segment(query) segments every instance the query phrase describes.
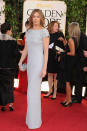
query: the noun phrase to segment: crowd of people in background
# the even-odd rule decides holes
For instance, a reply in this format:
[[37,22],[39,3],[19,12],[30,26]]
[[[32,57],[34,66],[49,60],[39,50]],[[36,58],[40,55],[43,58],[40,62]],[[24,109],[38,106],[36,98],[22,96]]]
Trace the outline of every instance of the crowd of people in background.
[[[54,43],[54,45],[51,49],[49,45],[49,49],[48,63],[47,70],[48,74],[49,92],[43,97],[47,98],[51,95],[53,94],[53,95],[52,99],[56,99],[57,89],[57,84],[61,82],[60,81],[59,77],[62,71],[63,75],[64,73],[63,78],[64,82],[65,80],[66,92],[66,97],[63,103],[62,101],[61,103],[64,107],[71,106],[73,102],[74,103],[81,103],[82,99],[82,88],[84,85],[84,80],[86,76],[86,74],[87,58],[85,54],[87,53],[87,36],[80,31],[80,28],[79,23],[75,22],[70,23],[68,27],[69,38],[66,42],[66,38],[65,40],[63,33],[59,31],[59,25],[57,21],[53,21],[48,25],[48,29],[50,34],[50,45]],[[73,85],[75,85],[75,96],[72,98],[71,99],[72,93],[71,95]],[[65,52],[57,51],[56,50],[55,46],[57,46],[63,49],[64,51]],[[54,82],[54,94],[52,88]],[[49,29],[50,26],[50,31]],[[58,83],[57,81],[58,78]],[[57,76],[57,80],[56,78]]]
[[[81,103],[82,101],[82,88],[84,84],[84,80],[86,75],[87,69],[87,36],[81,32],[80,28],[79,23],[75,22],[73,22],[68,25],[68,30],[69,38],[67,41],[63,33],[60,29],[60,25],[58,21],[54,21],[50,22],[48,26],[48,31],[44,26],[45,19],[41,10],[37,9],[35,9],[31,14],[28,21],[25,23],[26,29],[26,33],[23,33],[21,36],[23,44],[21,48],[19,45],[21,45],[20,41],[16,41],[11,35],[12,35],[12,28],[9,23],[5,23],[1,25],[0,46],[0,100],[1,110],[4,111],[6,110],[5,106],[9,103],[9,110],[12,111],[14,110],[13,105],[14,100],[13,89],[13,83],[15,74],[15,70],[19,64],[19,76],[20,80],[19,84],[21,87],[21,82],[23,82],[23,79],[26,79],[26,90],[28,85],[27,96],[27,103],[28,107],[27,109],[26,124],[29,128],[33,129],[38,128],[40,127],[42,123],[41,116],[41,98],[40,87],[43,77],[45,77],[47,70],[48,77],[49,91],[45,96],[44,94],[44,98],[48,98],[52,95],[51,99],[54,100],[56,99],[58,85],[60,81],[59,77],[62,71],[63,75],[63,79],[65,83],[66,92],[66,96],[64,102],[60,102],[64,107],[68,107],[72,105],[72,103]],[[26,76],[23,76],[23,72],[21,70],[21,65],[24,63],[28,64],[27,65],[27,69]],[[72,91],[72,86],[75,85],[75,95],[73,98],[71,93]],[[28,74],[28,79],[27,77]]]

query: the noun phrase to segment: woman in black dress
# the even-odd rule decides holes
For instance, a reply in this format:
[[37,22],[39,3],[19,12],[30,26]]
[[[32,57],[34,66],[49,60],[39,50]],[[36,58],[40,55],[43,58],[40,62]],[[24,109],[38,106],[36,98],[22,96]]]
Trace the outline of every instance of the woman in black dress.
[[56,80],[58,70],[58,66],[57,57],[56,58],[57,54],[55,50],[54,51],[55,46],[58,46],[62,48],[64,47],[63,41],[64,39],[64,35],[63,34],[59,29],[59,23],[56,21],[52,21],[48,26],[48,30],[50,34],[50,38],[49,49],[48,64],[47,70],[48,74],[48,78],[49,88],[49,92],[44,97],[48,98],[51,94],[52,96],[52,88],[54,83],[54,90],[52,99],[56,99],[57,87],[57,78]]
[[71,106],[72,105],[71,94],[71,88],[72,74],[73,69],[75,68],[76,60],[78,60],[77,57],[78,59],[77,55],[79,42],[80,36],[80,31],[79,24],[77,22],[73,22],[69,24],[68,29],[69,34],[69,38],[68,42],[69,50],[70,51],[66,52],[66,61],[65,70],[65,74],[66,88],[66,97],[64,102],[61,102],[61,104],[65,107]]

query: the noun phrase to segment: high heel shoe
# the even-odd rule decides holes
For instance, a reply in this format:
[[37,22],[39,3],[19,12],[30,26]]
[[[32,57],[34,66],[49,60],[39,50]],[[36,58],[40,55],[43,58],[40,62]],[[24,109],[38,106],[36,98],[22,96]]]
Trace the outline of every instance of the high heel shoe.
[[55,95],[54,93],[52,98],[51,96],[52,101],[53,100],[55,100],[57,95],[57,91]]
[[42,96],[45,98],[47,98],[52,95],[53,95],[53,92],[52,92],[50,93],[49,94],[49,95]]
[[2,110],[3,112],[7,110],[6,109],[4,106],[1,108],[1,112]]
[[54,100],[57,98],[55,97],[50,98],[53,100]]
[[9,110],[12,111],[14,111],[14,108],[11,106],[9,106]]
[[67,103],[62,106],[67,107],[68,107],[72,105],[72,102],[68,102],[70,103]]
[[62,102],[59,104],[65,105],[66,103],[66,101]]

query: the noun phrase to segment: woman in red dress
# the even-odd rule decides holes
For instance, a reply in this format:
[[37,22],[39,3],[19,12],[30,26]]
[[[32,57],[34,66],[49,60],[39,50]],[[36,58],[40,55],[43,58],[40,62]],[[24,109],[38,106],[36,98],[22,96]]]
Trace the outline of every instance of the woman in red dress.
[[[27,70],[23,71],[22,72],[19,68],[18,80],[19,78],[19,82],[18,91],[19,89],[22,93],[26,93],[27,91],[28,82],[27,79]],[[24,47],[25,43],[25,38],[26,40],[25,36],[25,32],[21,34],[21,37],[23,41],[22,43],[22,47]],[[29,21],[26,21],[25,25],[27,30],[28,30],[29,26]],[[23,64],[27,64],[27,57],[26,57],[23,63]]]

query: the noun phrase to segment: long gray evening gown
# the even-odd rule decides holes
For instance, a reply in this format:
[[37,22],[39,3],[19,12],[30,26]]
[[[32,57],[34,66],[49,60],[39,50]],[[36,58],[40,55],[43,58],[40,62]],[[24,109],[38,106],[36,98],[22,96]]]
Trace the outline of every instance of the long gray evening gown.
[[41,124],[42,124],[41,115],[41,93],[40,89],[41,83],[42,80],[40,74],[41,76],[41,73],[43,66],[44,59],[43,46],[44,48],[43,43],[43,38],[49,36],[49,33],[48,32],[45,28],[40,30],[29,29],[26,33],[26,42],[28,50],[28,59],[27,68],[28,78],[28,82],[27,99],[27,108],[26,123],[28,127],[29,128],[31,129],[40,128]]

